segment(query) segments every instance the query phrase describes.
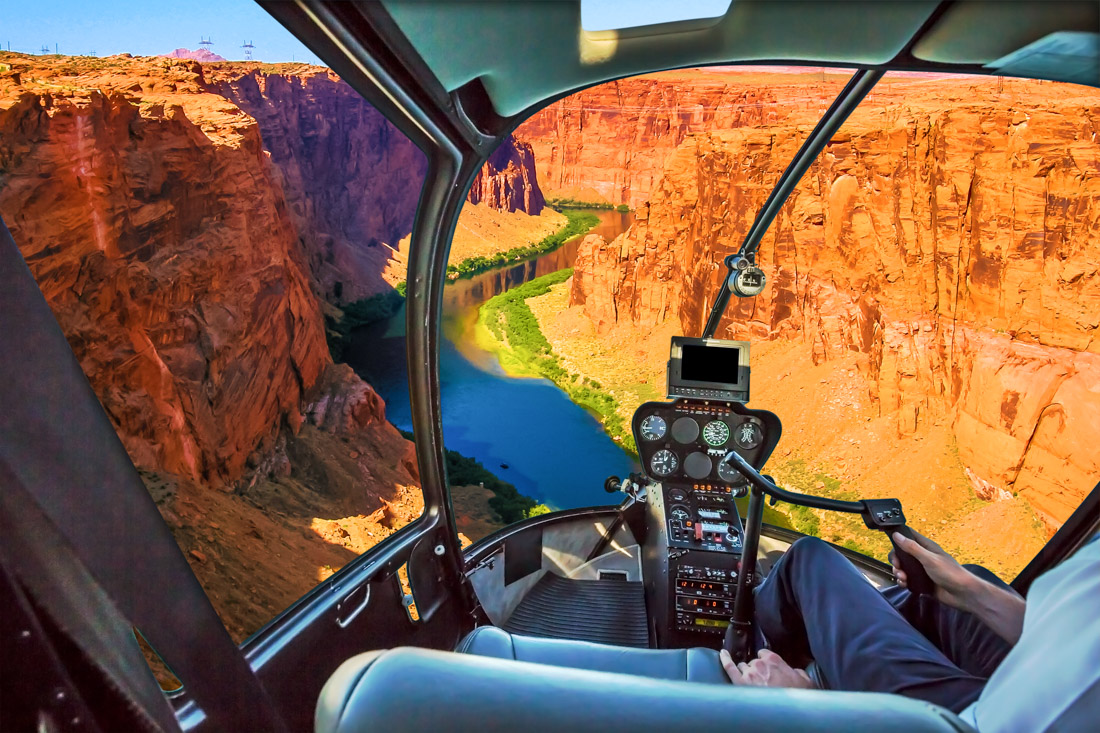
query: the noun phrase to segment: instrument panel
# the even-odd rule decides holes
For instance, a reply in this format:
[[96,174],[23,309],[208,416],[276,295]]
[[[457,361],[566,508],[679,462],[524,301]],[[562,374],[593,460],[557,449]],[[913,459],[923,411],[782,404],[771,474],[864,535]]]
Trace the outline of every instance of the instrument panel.
[[656,481],[707,485],[712,484],[740,488],[746,486],[743,477],[735,470],[720,462],[729,450],[735,450],[757,469],[761,467],[776,444],[781,430],[778,420],[772,413],[748,409],[739,403],[679,399],[670,403],[651,402],[643,404],[634,414],[633,429],[643,469],[650,478]]

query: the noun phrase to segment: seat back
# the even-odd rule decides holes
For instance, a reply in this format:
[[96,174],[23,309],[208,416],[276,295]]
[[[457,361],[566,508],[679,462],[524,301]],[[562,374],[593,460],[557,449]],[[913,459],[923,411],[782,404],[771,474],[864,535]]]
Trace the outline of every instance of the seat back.
[[315,717],[316,733],[445,731],[477,733],[496,731],[595,733],[626,731],[633,733],[697,733],[702,730],[853,733],[889,730],[919,733],[955,733],[971,729],[950,712],[933,705],[893,695],[724,686],[652,679],[415,648],[402,648],[357,655],[339,667],[321,693]]

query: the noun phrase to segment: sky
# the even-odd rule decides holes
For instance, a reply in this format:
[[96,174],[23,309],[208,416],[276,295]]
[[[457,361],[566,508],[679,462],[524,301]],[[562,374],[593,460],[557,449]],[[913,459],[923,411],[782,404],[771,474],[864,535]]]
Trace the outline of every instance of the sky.
[[105,56],[123,52],[135,55],[164,55],[178,48],[197,49],[203,36],[213,41],[211,51],[231,60],[244,59],[243,42],[250,41],[254,44],[253,59],[266,62],[295,61],[320,64],[319,59],[258,5],[250,0],[0,0],[0,49],[38,54],[45,44],[63,54]]
[[[589,31],[609,30],[694,19],[711,18],[724,15],[731,4],[731,0],[627,0],[581,0],[581,23],[583,28]],[[624,7],[630,10],[624,13]]]
[[[0,49],[36,54],[45,46],[62,54],[105,56],[120,53],[139,55],[161,55],[179,48],[198,49],[203,38],[213,40],[212,51],[229,60],[244,59],[243,42],[253,42],[253,59],[266,62],[302,61],[320,65],[320,60],[252,0],[0,0]],[[623,14],[623,0],[582,0],[582,27],[597,30],[722,15],[728,7],[731,0],[629,0],[631,13]]]

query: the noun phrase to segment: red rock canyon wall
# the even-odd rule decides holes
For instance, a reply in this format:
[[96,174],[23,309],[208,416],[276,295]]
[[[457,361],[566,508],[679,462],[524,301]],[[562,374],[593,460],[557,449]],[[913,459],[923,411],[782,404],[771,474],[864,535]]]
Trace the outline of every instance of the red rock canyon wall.
[[517,139],[532,146],[539,180],[546,195],[584,198],[583,190],[593,190],[612,204],[626,204],[634,208],[646,201],[661,177],[662,162],[693,132],[775,123],[787,119],[792,113],[823,112],[848,79],[843,73],[808,73],[766,77],[754,72],[733,76],[717,68],[652,74],[610,82],[573,94],[546,107],[524,122],[514,133]]
[[[991,498],[1003,491],[1022,492],[1050,528],[1061,523],[1100,478],[1100,458],[1091,447],[1100,437],[1100,150],[1100,93],[1088,88],[1026,82],[915,80],[897,84],[857,111],[804,178],[763,240],[759,259],[769,274],[769,287],[760,298],[733,302],[719,336],[803,339],[818,362],[846,350],[859,351],[870,392],[884,413],[896,413],[899,434],[911,434],[924,419],[948,419],[953,425],[962,461],[978,493]],[[686,334],[699,334],[722,276],[718,263],[737,248],[766,196],[815,119],[808,117],[689,136],[666,161],[660,180],[629,231],[611,243],[589,236],[578,253],[572,295],[599,329],[629,328],[643,332],[666,319],[677,319]]]

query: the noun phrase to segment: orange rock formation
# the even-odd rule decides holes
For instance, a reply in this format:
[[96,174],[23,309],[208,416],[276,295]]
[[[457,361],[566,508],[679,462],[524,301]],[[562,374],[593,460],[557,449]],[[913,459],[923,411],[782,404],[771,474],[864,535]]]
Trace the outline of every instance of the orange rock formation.
[[283,417],[296,419],[305,391],[313,386],[329,362],[319,305],[311,292],[307,268],[274,170],[265,157],[258,125],[221,97],[203,92],[196,62],[162,60],[147,63],[123,62],[127,73],[80,76],[61,62],[0,80],[0,211],[136,464],[216,484],[241,477],[251,453],[274,433]]
[[545,202],[536,178],[534,154],[530,145],[516,141],[513,137],[509,137],[496,149],[476,176],[467,197],[471,204],[484,204],[495,210],[513,212],[520,211],[530,215],[538,215],[543,209]]
[[[731,304],[719,336],[803,340],[818,363],[854,350],[881,412],[896,414],[899,434],[911,434],[922,421],[946,419],[953,427],[961,459],[979,496],[1020,491],[1051,529],[1063,521],[1100,477],[1100,459],[1090,445],[1100,438],[1100,273],[1097,268],[1100,231],[1100,125],[1094,116],[1100,94],[1087,88],[1024,81],[896,79],[857,111],[804,178],[762,242],[760,259],[770,278],[763,296]],[[661,180],[629,231],[611,243],[589,236],[578,255],[572,297],[600,330],[629,329],[642,333],[672,318],[686,334],[699,334],[723,273],[721,259],[736,250],[767,195],[815,119],[794,114],[787,121],[691,135],[666,161]]]
[[743,69],[734,75],[720,68],[665,72],[615,81],[578,92],[554,103],[529,118],[515,131],[515,137],[533,147],[539,181],[546,196],[625,204],[633,208],[645,202],[660,179],[663,161],[690,133],[779,122],[796,112],[805,118],[825,110],[847,80],[847,74],[837,70],[798,73],[768,74],[766,69]]
[[[261,72],[256,64],[205,67],[191,60],[42,58],[0,54],[0,210],[113,424],[233,637],[242,639],[345,562],[420,514],[422,503],[413,448],[386,419],[384,402],[348,366],[331,364],[316,284],[364,276],[366,288],[385,287],[389,255],[342,263],[339,254],[370,236],[380,238],[407,233],[420,186],[410,145],[390,144],[393,128],[326,70],[289,64],[282,74]],[[348,197],[369,177],[383,187],[358,191],[377,200],[369,207]],[[414,181],[392,179],[408,163]]]

